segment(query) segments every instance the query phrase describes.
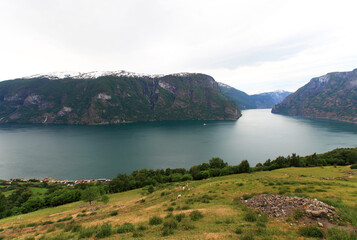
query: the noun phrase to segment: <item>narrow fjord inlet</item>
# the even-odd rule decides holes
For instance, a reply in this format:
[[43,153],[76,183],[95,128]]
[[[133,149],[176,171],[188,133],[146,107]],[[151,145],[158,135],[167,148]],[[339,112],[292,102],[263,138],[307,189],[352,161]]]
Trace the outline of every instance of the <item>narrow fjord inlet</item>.
[[189,121],[138,123],[105,126],[31,125],[6,124],[0,126],[0,166],[3,178],[10,178],[23,177],[27,178],[40,177],[53,177],[63,179],[84,179],[112,177],[119,173],[130,173],[134,170],[145,168],[151,169],[166,168],[188,168],[193,165],[202,163],[213,157],[220,157],[234,166],[246,158],[252,166],[259,162],[263,162],[269,158],[274,159],[280,155],[284,156],[294,153],[305,155],[325,152],[340,147],[354,147],[356,143],[357,129],[354,124],[333,121],[308,119],[271,114],[269,109],[258,109],[256,110],[243,110],[243,116],[237,121]]

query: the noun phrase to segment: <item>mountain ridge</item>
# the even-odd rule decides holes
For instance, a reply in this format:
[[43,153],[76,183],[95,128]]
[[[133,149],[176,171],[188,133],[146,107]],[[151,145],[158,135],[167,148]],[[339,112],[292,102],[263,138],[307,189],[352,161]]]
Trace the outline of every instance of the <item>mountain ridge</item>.
[[279,103],[287,96],[292,93],[287,91],[282,90],[278,90],[270,92],[266,92],[262,93],[249,95],[242,91],[223,83],[219,83],[220,90],[223,94],[231,99],[236,102],[236,103],[240,109],[258,109],[271,108],[275,105]]
[[197,73],[182,73],[163,75],[144,75],[121,71],[97,72],[69,74],[65,73],[57,74],[41,74],[28,77],[0,82],[0,123],[53,123],[76,124],[111,124],[142,121],[185,120],[237,120],[241,115],[235,104],[221,94],[217,83],[211,76]]
[[346,72],[331,72],[319,77],[312,78],[308,83],[289,96],[281,103],[273,107],[272,111],[273,113],[293,115],[312,118],[316,118],[336,120],[348,122],[357,123],[357,68],[352,71]]

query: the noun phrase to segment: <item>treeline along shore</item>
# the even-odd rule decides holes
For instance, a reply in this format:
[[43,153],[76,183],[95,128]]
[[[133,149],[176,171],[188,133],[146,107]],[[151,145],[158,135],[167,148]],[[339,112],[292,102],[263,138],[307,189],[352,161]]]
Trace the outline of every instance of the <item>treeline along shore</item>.
[[184,168],[150,170],[144,169],[134,171],[130,174],[119,174],[109,181],[103,181],[81,182],[69,185],[59,182],[33,181],[12,181],[0,180],[0,218],[31,212],[44,208],[57,206],[81,200],[86,201],[90,203],[97,200],[105,202],[109,200],[107,194],[122,192],[147,186],[149,192],[155,191],[155,186],[166,183],[199,180],[221,176],[244,173],[248,173],[260,171],[269,171],[282,168],[297,167],[309,167],[338,165],[341,166],[351,165],[352,170],[357,168],[357,148],[341,148],[320,154],[314,154],[302,157],[296,154],[293,154],[286,157],[280,156],[273,160],[269,159],[263,163],[258,163],[255,167],[251,167],[248,161],[244,160],[238,165],[229,166],[225,161],[218,157],[210,159],[208,163],[193,166],[188,170]]

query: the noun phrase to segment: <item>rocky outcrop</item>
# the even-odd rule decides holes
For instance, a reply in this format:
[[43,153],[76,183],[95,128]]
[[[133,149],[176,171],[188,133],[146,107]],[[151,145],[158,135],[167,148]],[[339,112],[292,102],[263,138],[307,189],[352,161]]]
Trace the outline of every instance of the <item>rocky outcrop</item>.
[[237,120],[241,115],[234,102],[231,101],[220,92],[217,82],[210,76],[202,74],[192,74],[188,73],[165,75],[141,75],[119,71],[118,72],[62,74],[35,75],[31,77],[0,82],[0,123],[54,123],[77,124],[108,124],[143,121],[184,120]]
[[341,219],[336,212],[335,208],[315,199],[306,198],[300,197],[292,197],[281,195],[261,194],[244,201],[244,203],[248,206],[261,211],[262,212],[268,214],[273,217],[279,218],[283,218],[288,217],[293,215],[296,210],[299,210],[307,216],[313,218]]
[[283,102],[273,107],[272,112],[275,113],[300,116],[314,118],[329,119],[357,123],[357,69],[350,72],[341,72],[329,73],[323,76],[311,79],[309,83],[299,89],[294,93],[285,98]]

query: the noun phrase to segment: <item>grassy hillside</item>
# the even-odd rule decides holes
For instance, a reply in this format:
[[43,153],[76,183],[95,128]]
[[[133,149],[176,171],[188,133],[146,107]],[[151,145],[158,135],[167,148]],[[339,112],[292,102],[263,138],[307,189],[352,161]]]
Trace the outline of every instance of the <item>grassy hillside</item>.
[[327,239],[356,239],[354,235],[347,236],[357,229],[357,180],[356,175],[345,176],[345,171],[351,171],[350,167],[340,166],[326,166],[307,168],[289,168],[245,174],[239,174],[196,181],[161,184],[156,186],[153,193],[149,193],[147,188],[143,188],[109,195],[110,199],[107,204],[97,203],[91,205],[83,202],[77,202],[53,208],[49,208],[0,220],[0,237],[7,239],[93,239],[97,238],[120,239],[310,239],[303,236],[306,225],[316,225],[316,221],[305,217],[273,218],[263,214],[259,215],[246,207],[241,200],[247,199],[253,195],[262,193],[281,194],[289,196],[304,196],[318,199],[336,207],[338,213],[342,221],[328,223],[319,228]]

